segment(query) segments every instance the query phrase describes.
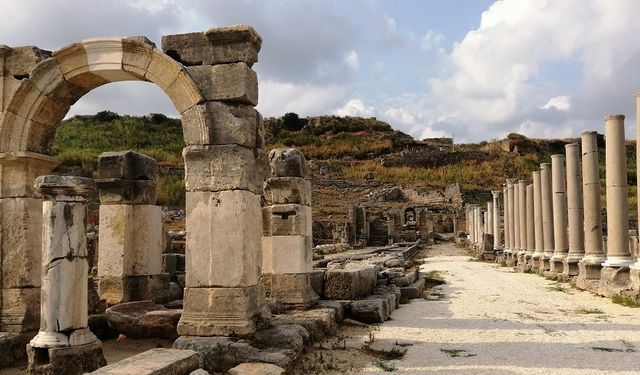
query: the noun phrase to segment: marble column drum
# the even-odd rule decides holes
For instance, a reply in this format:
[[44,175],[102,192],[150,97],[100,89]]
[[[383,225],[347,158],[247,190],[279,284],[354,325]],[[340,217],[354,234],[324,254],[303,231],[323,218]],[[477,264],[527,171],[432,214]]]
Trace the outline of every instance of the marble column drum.
[[629,230],[628,193],[626,163],[626,151],[624,131],[624,115],[612,115],[605,118],[606,160],[606,188],[607,210],[607,253],[606,260],[602,265],[600,287],[598,293],[607,296],[616,294],[628,288],[630,271],[629,266],[634,263],[629,250]]
[[600,178],[598,150],[597,145],[597,132],[592,131],[581,133],[582,163],[582,182],[583,192],[584,226],[583,224],[585,240],[584,242],[585,256],[578,262],[579,272],[578,277],[576,280],[576,286],[581,289],[590,290],[597,286],[601,276],[601,265],[606,259],[603,244],[603,236],[601,212],[602,211]]
[[568,236],[567,229],[568,225],[567,212],[566,186],[565,181],[566,172],[565,171],[565,155],[552,155],[552,189],[553,195],[552,199],[553,207],[554,231],[554,253],[550,260],[550,273],[555,275],[563,272],[563,262],[568,254]]
[[[77,349],[74,356],[76,361],[85,361],[84,357],[91,357],[90,363],[104,363],[101,344],[94,334],[88,329],[88,308],[87,304],[88,292],[88,266],[86,242],[87,212],[86,199],[96,188],[94,181],[88,178],[69,176],[46,175],[36,178],[34,186],[43,195],[42,262],[41,308],[40,329],[37,335],[32,339],[27,348],[30,360],[28,372],[34,372],[42,363],[34,362],[34,358],[43,358],[34,353],[43,348],[51,354],[50,348],[60,348],[73,347]],[[93,371],[97,368],[83,368],[84,371]]]
[[553,209],[552,198],[551,175],[551,163],[540,163],[541,187],[541,198],[543,231],[543,244],[544,250],[541,256],[541,267],[539,268],[539,272],[547,271],[550,270],[550,261],[555,247],[554,240]]
[[584,256],[584,229],[583,225],[584,221],[582,185],[580,167],[580,146],[576,143],[565,145],[567,184],[567,201],[568,215],[569,247],[568,256],[564,259],[563,268],[563,275],[570,277],[577,276],[579,272],[578,263]]
[[544,251],[543,225],[542,214],[541,189],[541,178],[540,171],[535,171],[532,173],[533,185],[534,207],[533,206],[534,217],[535,252],[532,255],[532,266],[535,271],[540,268],[541,257]]

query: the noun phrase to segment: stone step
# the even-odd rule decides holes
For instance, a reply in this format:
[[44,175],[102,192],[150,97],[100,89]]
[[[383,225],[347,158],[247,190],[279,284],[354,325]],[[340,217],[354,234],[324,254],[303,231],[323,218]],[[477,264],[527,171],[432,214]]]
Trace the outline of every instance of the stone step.
[[103,367],[89,374],[97,375],[187,375],[191,372],[200,368],[201,360],[200,354],[194,351],[190,350],[164,349],[161,348],[157,349],[152,349],[125,359],[116,363]]

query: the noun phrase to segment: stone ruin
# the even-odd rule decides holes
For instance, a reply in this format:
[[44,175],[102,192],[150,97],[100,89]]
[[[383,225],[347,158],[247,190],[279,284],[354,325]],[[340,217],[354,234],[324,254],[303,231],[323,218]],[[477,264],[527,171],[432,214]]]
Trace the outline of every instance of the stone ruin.
[[[258,100],[257,76],[251,66],[257,61],[262,39],[250,26],[238,25],[163,37],[161,49],[144,37],[102,38],[87,39],[52,52],[33,47],[0,47],[0,311],[0,368],[28,353],[28,374],[114,374],[189,373],[200,368],[212,372],[267,371],[278,373],[291,364],[305,346],[335,331],[336,326],[345,316],[367,322],[384,322],[402,299],[418,298],[426,281],[411,258],[422,248],[418,244],[351,257],[312,257],[311,186],[307,176],[304,155],[294,149],[278,149],[265,156],[262,117],[254,108]],[[163,241],[162,210],[156,204],[155,183],[158,167],[154,159],[131,151],[105,153],[100,156],[97,180],[53,174],[59,162],[49,154],[55,131],[73,103],[98,86],[119,81],[146,81],[156,84],[167,94],[180,114],[186,146],[183,151],[186,191],[186,234]],[[106,366],[100,338],[119,333],[138,338],[147,334],[174,339],[173,349],[155,349]],[[99,233],[87,235],[87,200],[96,194],[100,201]],[[424,222],[418,208],[404,212],[402,226],[420,231]],[[272,175],[265,180],[268,164]],[[168,309],[162,303],[183,309]],[[171,304],[182,297],[183,304]]]
[[[496,261],[522,272],[532,272],[563,281],[571,281],[579,288],[606,297],[621,296],[634,299],[640,298],[640,260],[637,230],[630,230],[628,199],[629,192],[623,115],[613,115],[605,117],[606,162],[606,232],[603,224],[598,149],[598,134],[594,130],[582,133],[580,142],[565,145],[565,154],[551,155],[551,163],[540,163],[540,169],[532,172],[532,183],[526,180],[507,179],[502,190],[493,191],[493,200],[487,203],[486,209],[479,205],[466,205],[468,240],[481,259]],[[636,98],[640,111],[640,93]]]

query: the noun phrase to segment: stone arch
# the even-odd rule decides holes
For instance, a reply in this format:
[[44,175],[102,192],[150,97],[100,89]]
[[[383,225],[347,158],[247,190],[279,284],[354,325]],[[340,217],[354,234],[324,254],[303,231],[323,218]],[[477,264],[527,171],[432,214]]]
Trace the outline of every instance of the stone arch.
[[108,37],[88,39],[63,47],[33,67],[28,78],[22,80],[14,95],[7,104],[4,115],[0,120],[0,152],[26,151],[47,154],[56,129],[73,104],[89,91],[108,83],[123,81],[146,81],[156,84],[165,92],[181,115],[186,143],[202,144],[208,136],[206,116],[202,111],[188,111],[204,101],[203,95],[185,67],[161,51],[145,37]]

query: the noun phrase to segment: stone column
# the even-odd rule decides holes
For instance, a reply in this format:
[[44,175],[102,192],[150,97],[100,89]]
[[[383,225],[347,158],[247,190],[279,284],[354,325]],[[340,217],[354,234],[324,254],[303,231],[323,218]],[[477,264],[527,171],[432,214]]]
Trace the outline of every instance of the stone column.
[[602,209],[601,202],[601,193],[599,163],[597,144],[597,131],[583,132],[581,136],[582,154],[582,168],[583,172],[582,181],[583,186],[584,228],[585,241],[584,242],[585,255],[579,262],[579,273],[576,282],[576,286],[582,289],[594,289],[601,276],[601,265],[606,259],[604,252],[601,213]]
[[607,210],[607,260],[602,264],[600,293],[608,296],[616,293],[626,288],[629,281],[629,266],[634,263],[629,250],[629,226],[628,203],[628,193],[626,165],[626,151],[624,131],[624,115],[613,115],[605,118],[606,160],[606,188]]
[[510,242],[509,215],[508,188],[506,182],[503,186],[503,208],[504,236],[503,241],[504,239],[504,247],[503,245],[504,252],[502,253],[509,251],[510,247]]
[[10,153],[0,153],[0,316],[0,331],[17,333],[37,330],[39,326],[40,306],[42,227],[42,199],[40,193],[32,186],[36,177],[50,173],[59,163],[55,158],[31,152],[12,152]]
[[469,235],[469,241],[472,245],[475,241],[475,230],[473,209],[473,205],[468,204],[466,207],[467,221],[467,232]]
[[551,164],[547,163],[542,163],[540,172],[541,178],[541,193],[543,232],[543,242],[544,250],[541,256],[541,266],[539,269],[540,272],[550,270],[550,261],[555,247],[554,240],[553,209],[552,198],[551,175]]
[[513,247],[510,261],[508,262],[508,266],[513,266],[517,264],[517,256],[521,249],[520,236],[520,228],[519,224],[520,220],[519,209],[519,185],[517,181],[514,181],[513,188],[513,215],[512,219],[513,227]]
[[563,263],[568,254],[568,235],[567,230],[568,226],[567,211],[566,188],[565,179],[566,175],[565,168],[565,156],[560,154],[552,155],[552,185],[553,197],[552,201],[553,205],[554,235],[554,252],[551,261],[550,273],[555,274],[562,273],[563,269]]
[[147,300],[167,302],[169,287],[169,274],[162,274],[162,242],[163,232],[161,207],[156,206],[156,179],[158,167],[156,159],[131,151],[107,152],[99,156],[98,169],[99,179],[97,183],[100,199],[100,212],[98,264],[98,294],[109,306],[124,302]]
[[520,180],[518,183],[518,196],[519,218],[518,216],[519,224],[519,237],[520,245],[519,250],[517,256],[517,265],[523,265],[525,261],[525,255],[527,251],[527,225],[526,198],[527,180]]
[[259,283],[262,254],[261,245],[262,229],[261,199],[263,192],[266,158],[262,149],[264,145],[264,131],[262,117],[254,108],[258,101],[257,74],[251,67],[257,60],[262,40],[252,28],[244,25],[208,29],[203,33],[163,36],[162,48],[177,56],[201,91],[204,101],[194,106],[182,114],[183,119],[191,115],[189,111],[206,114],[207,123],[201,124],[208,132],[206,138],[185,134],[186,146],[184,150],[186,199],[186,286],[184,290],[184,310],[176,331],[182,336],[210,336],[249,335],[255,331],[256,323],[268,316],[264,303],[264,293]]
[[[636,116],[636,153],[637,186],[640,186],[640,163],[637,162],[640,158],[640,147],[637,146],[640,145],[640,93],[636,93],[636,109],[637,107]],[[630,267],[630,278],[631,286],[634,292],[640,295],[640,257],[637,253],[636,256],[637,258],[635,263]],[[638,211],[640,214],[640,188],[637,192],[638,204]],[[637,241],[635,246],[638,246]]]
[[514,215],[515,211],[514,202],[515,204],[514,195],[514,191],[515,187],[514,184],[514,180],[507,180],[508,185],[509,223],[509,250],[506,257],[507,263],[509,266],[509,262],[513,263],[513,252],[516,251],[515,246],[515,224]]
[[485,223],[486,229],[486,233],[490,235],[493,235],[493,202],[492,201],[488,202],[487,201],[486,219]]
[[499,200],[501,191],[497,190],[492,191],[493,201],[493,217],[492,221],[493,227],[493,234],[494,238],[493,247],[494,250],[501,250],[501,240],[500,217],[500,209]]
[[482,242],[482,210],[480,206],[476,206],[475,209],[475,214],[476,234],[476,245],[480,245]]
[[533,208],[534,216],[534,230],[535,250],[532,256],[532,268],[536,270],[540,269],[540,260],[544,250],[543,224],[542,215],[541,179],[540,171],[532,171],[533,187],[533,194],[534,204]]
[[568,219],[569,241],[569,247],[568,256],[564,259],[563,272],[564,276],[577,276],[579,271],[578,266],[578,262],[584,257],[584,223],[583,202],[582,187],[579,156],[580,154],[580,146],[576,143],[565,145],[566,153],[567,193]]
[[281,148],[272,150],[269,155],[270,164],[273,177],[267,179],[264,184],[266,206],[262,209],[263,221],[262,249],[263,253],[261,283],[265,289],[266,296],[290,305],[308,305],[318,297],[311,287],[312,257],[312,228],[311,183],[307,178],[305,156],[296,149]]
[[529,184],[526,188],[526,222],[527,244],[525,256],[525,261],[526,269],[530,269],[532,265],[532,257],[535,251],[535,234],[534,230],[535,226],[534,221],[534,199],[533,184]]
[[[35,187],[45,198],[43,205],[42,250],[42,275],[40,329],[37,335],[32,339],[27,348],[29,359],[28,373],[42,373],[37,370],[44,367],[57,368],[69,374],[77,374],[93,371],[106,364],[102,352],[102,344],[88,328],[88,308],[87,304],[88,292],[88,266],[86,244],[86,234],[87,218],[86,197],[95,190],[95,183],[91,179],[80,177],[48,175],[39,177],[35,181]],[[67,359],[72,353],[73,361]]]

